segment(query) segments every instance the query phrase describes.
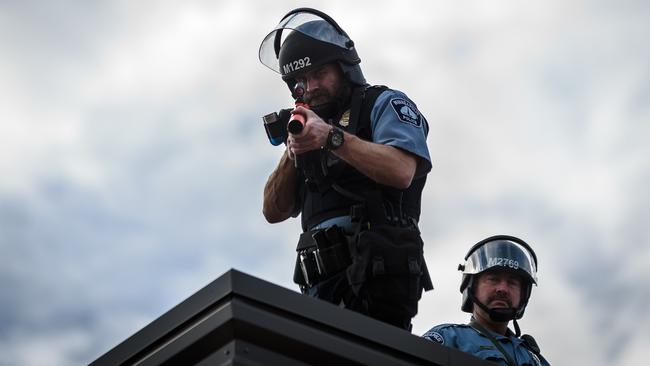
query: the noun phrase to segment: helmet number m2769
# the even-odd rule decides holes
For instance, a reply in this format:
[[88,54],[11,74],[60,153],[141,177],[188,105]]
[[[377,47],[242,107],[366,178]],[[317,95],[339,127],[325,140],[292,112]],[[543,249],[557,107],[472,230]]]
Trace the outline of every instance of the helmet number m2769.
[[508,267],[514,269],[518,269],[519,265],[518,261],[512,259],[499,257],[492,257],[488,258],[488,268],[495,266],[501,266]]
[[311,66],[311,62],[310,57],[305,57],[300,59],[292,61],[284,65],[283,66],[284,75],[298,70],[306,67]]

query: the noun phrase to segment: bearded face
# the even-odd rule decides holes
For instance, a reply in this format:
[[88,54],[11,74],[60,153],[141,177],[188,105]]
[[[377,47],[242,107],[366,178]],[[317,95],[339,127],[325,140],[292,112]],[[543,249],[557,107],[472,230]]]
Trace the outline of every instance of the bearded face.
[[343,74],[338,64],[334,63],[330,63],[315,68],[296,77],[296,82],[302,82],[305,86],[305,91],[304,100],[314,112],[324,119],[332,118],[343,112],[343,108],[348,104],[352,88],[350,82],[344,78]]
[[490,309],[497,309],[518,308],[521,301],[521,297],[522,281],[520,276],[510,271],[490,271],[483,273],[478,277],[475,289],[475,296],[479,301]]

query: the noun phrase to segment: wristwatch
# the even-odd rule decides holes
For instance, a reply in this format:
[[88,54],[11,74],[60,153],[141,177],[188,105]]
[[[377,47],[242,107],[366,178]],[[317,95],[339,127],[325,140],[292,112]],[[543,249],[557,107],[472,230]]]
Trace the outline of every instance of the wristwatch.
[[327,137],[326,148],[331,151],[335,150],[342,146],[344,142],[344,135],[343,130],[335,126],[332,126]]

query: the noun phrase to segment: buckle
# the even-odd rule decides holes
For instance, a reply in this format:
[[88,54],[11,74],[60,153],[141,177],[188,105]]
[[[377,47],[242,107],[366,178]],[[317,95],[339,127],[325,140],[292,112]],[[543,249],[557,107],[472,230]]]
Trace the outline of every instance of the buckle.
[[318,248],[312,252],[316,262],[317,271],[320,276],[326,275],[326,268],[322,257],[319,249]]
[[323,275],[324,269],[322,258],[320,257],[318,249],[307,249],[299,252],[299,261],[304,280],[310,287],[317,283],[319,278]]

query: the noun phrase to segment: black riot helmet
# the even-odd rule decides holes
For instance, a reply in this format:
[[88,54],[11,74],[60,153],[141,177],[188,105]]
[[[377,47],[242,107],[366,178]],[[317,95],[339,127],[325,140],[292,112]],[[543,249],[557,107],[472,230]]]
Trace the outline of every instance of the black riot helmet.
[[309,8],[299,8],[291,11],[283,17],[278,26],[265,37],[260,46],[259,53],[260,62],[272,70],[280,74],[291,90],[295,84],[295,77],[298,73],[307,71],[311,68],[329,63],[336,62],[340,66],[345,78],[354,85],[365,85],[366,81],[359,66],[360,60],[353,42],[346,33],[333,19],[323,12]]
[[[477,305],[487,312],[492,320],[501,322],[518,319],[522,317],[531,294],[533,284],[537,285],[537,258],[531,247],[524,241],[513,236],[503,235],[498,235],[484,239],[473,246],[466,255],[464,264],[458,266],[463,275],[460,290],[462,294],[462,304],[461,309],[465,312],[472,313],[474,305]],[[474,294],[474,287],[476,276],[486,271],[496,269],[505,269],[519,274],[522,280],[521,297],[519,307],[515,309],[488,309],[486,305],[480,303]],[[515,321],[515,328],[519,329]]]

